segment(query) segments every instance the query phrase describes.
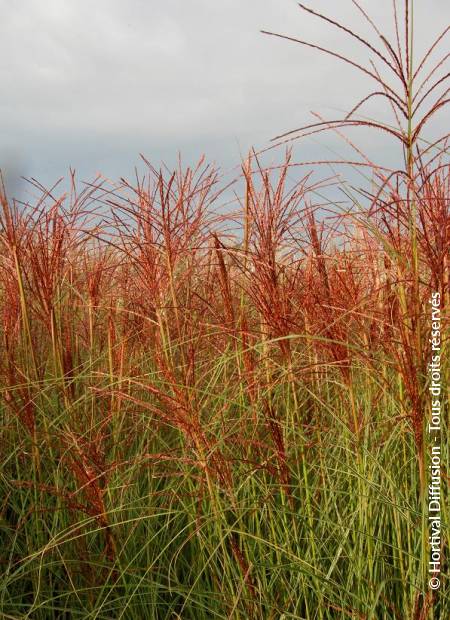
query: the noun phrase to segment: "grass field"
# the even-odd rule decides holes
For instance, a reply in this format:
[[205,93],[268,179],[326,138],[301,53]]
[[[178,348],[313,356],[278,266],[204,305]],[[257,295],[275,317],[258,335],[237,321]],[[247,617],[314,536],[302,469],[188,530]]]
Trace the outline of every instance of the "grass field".
[[[289,150],[283,163],[268,169],[254,152],[243,162],[235,201],[223,211],[221,175],[202,160],[195,169],[157,170],[148,163],[146,177],[111,188],[97,182],[79,191],[75,182],[64,197],[35,185],[36,202],[24,205],[1,194],[0,241],[0,567],[0,617],[7,619],[170,619],[445,620],[450,617],[448,471],[448,337],[450,220],[450,177],[446,136],[430,144],[423,133],[428,122],[448,101],[440,88],[446,61],[412,65],[412,16],[393,15],[399,38],[390,44],[379,35],[375,57],[391,71],[396,87],[371,68],[377,94],[392,110],[398,126],[352,114],[337,122],[320,121],[288,138],[329,130],[341,133],[350,125],[389,134],[404,150],[404,167],[391,172],[358,153],[354,166],[364,172],[367,186],[361,190],[345,185],[346,205],[324,198],[336,183],[324,161],[311,175],[307,167],[294,167]],[[440,298],[441,446],[441,589],[430,590],[428,505],[430,422],[431,296]],[[373,48],[359,62],[370,67]]]

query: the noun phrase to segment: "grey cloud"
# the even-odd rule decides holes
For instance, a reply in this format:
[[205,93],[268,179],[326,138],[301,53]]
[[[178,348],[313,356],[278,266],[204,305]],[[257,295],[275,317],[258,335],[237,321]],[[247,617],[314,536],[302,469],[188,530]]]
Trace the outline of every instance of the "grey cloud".
[[[368,83],[348,68],[309,49],[259,34],[261,27],[339,47],[360,59],[365,59],[364,49],[311,16],[304,15],[292,0],[167,0],[163,2],[135,0],[25,0],[18,2],[1,2],[0,77],[3,92],[0,104],[0,130],[3,137],[0,166],[13,150],[27,173],[47,181],[66,173],[70,162],[90,177],[104,166],[105,175],[127,174],[143,150],[157,163],[182,149],[188,159],[204,152],[227,168],[239,161],[239,148],[244,152],[253,144],[259,148],[278,133],[308,122],[311,107],[333,115],[340,109],[348,109],[367,91]],[[416,3],[418,34],[418,46],[425,49],[432,35],[449,22],[450,6],[446,1],[422,2]],[[323,10],[355,25],[364,36],[370,33],[370,28],[356,12],[351,0],[339,1],[339,12],[335,2],[320,0],[313,3],[315,10]],[[391,1],[383,0],[376,3],[363,2],[378,23],[389,30]],[[313,143],[298,149],[302,157],[317,152]],[[377,148],[375,137],[370,142]]]

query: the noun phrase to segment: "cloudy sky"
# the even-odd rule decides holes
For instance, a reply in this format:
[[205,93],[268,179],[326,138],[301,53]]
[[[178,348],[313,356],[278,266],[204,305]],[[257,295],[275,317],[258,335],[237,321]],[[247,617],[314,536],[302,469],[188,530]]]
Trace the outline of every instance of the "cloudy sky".
[[[187,164],[204,154],[227,171],[233,168],[252,145],[261,149],[273,136],[311,121],[310,109],[335,118],[370,91],[368,81],[338,61],[305,47],[260,34],[261,29],[272,30],[344,50],[362,61],[368,60],[363,47],[350,41],[313,16],[302,13],[294,0],[59,0],[0,0],[0,80],[2,91],[0,102],[0,163],[14,188],[18,174],[37,178],[47,184],[66,174],[69,166],[76,168],[79,178],[89,180],[98,172],[112,179],[131,175],[141,152],[157,166],[162,160],[173,163],[179,150]],[[450,20],[450,3],[445,0],[416,0],[417,50],[425,49]],[[370,31],[350,0],[309,0],[313,7],[351,24],[364,36]],[[298,159],[327,157],[335,144],[322,136],[318,142],[310,140],[296,147],[295,155]],[[391,33],[391,0],[361,1],[383,30]],[[379,150],[386,147],[372,137],[369,145]],[[443,128],[449,119],[442,115],[440,122]],[[448,51],[448,39],[440,53]]]

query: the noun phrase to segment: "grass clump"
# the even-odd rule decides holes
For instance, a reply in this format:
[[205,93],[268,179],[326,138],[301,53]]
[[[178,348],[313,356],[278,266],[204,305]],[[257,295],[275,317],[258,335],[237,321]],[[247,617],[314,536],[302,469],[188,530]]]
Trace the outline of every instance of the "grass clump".
[[[423,127],[446,104],[445,78],[438,75],[446,60],[423,72],[442,35],[415,69],[412,58],[412,4],[406,3],[403,23],[393,2],[396,40],[389,43],[357,2],[353,3],[377,34],[378,48],[341,24],[304,6],[300,7],[348,34],[381,62],[396,81],[396,87],[376,69],[315,46],[371,75],[378,87],[340,121],[320,121],[294,133],[289,139],[325,130],[341,131],[350,125],[385,131],[402,145],[403,169],[390,171],[357,152],[370,181],[366,188],[347,190],[346,208],[322,198],[335,179],[314,180],[310,172],[292,184],[292,154],[274,171],[253,152],[242,165],[241,197],[225,215],[216,208],[221,194],[219,173],[201,160],[195,169],[157,170],[148,162],[145,178],[108,189],[97,181],[80,193],[73,178],[70,194],[59,198],[44,189],[37,203],[24,205],[1,196],[0,241],[1,393],[0,612],[4,618],[176,619],[246,618],[328,620],[337,618],[439,620],[450,617],[448,561],[444,559],[440,592],[428,590],[428,536],[426,510],[430,337],[429,298],[439,292],[444,320],[449,299],[449,172],[445,139],[425,144]],[[356,117],[361,106],[376,95],[388,102],[398,127]],[[442,558],[449,554],[447,491],[448,438],[442,433]],[[448,371],[446,325],[443,320],[442,377]],[[442,392],[442,428],[448,424],[448,401]]]

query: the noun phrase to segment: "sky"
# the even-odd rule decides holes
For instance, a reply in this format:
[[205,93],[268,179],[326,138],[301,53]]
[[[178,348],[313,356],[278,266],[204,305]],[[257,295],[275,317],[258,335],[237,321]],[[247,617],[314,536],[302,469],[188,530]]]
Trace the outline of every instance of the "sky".
[[[313,16],[303,13],[293,0],[86,0],[0,0],[0,137],[0,161],[10,192],[20,192],[19,176],[33,177],[48,185],[67,174],[71,166],[81,181],[90,181],[98,172],[113,180],[131,176],[142,152],[157,168],[163,160],[172,166],[180,152],[184,162],[191,164],[203,154],[229,174],[252,146],[261,150],[276,135],[312,121],[311,109],[335,119],[371,90],[368,80],[337,60],[297,44],[261,34],[263,28],[343,50],[361,61],[369,60],[363,47]],[[450,3],[445,0],[415,0],[416,52],[425,49],[450,21]],[[309,0],[313,8],[348,23],[364,36],[371,31],[350,0]],[[329,157],[332,150],[340,149],[336,137],[324,135],[295,145],[295,159],[306,160]],[[361,1],[382,30],[392,34],[392,0]],[[363,145],[387,159],[394,156],[380,136],[363,134]],[[448,113],[440,115],[435,132],[449,125]],[[364,110],[367,114],[380,112],[373,103]],[[441,55],[448,51],[448,38],[441,48]]]

